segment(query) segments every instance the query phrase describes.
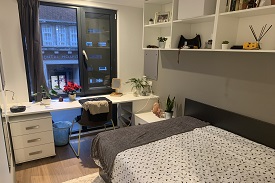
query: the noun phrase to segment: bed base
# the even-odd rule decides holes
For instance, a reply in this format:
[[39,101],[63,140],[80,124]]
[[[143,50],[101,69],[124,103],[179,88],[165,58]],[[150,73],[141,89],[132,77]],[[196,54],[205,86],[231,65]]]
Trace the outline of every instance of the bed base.
[[189,116],[208,122],[212,125],[226,130],[236,134],[253,141],[275,149],[275,125],[273,124],[262,121],[248,117],[221,109],[189,99],[185,99],[185,104],[184,115]]

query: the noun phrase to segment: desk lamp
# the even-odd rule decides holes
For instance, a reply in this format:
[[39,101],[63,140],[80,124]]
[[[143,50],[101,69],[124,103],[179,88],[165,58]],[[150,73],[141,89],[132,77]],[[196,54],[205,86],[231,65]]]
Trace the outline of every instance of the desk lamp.
[[115,89],[115,92],[111,93],[110,96],[114,96],[119,97],[123,95],[122,93],[117,92],[121,86],[121,80],[118,78],[113,78],[112,81],[112,89]]

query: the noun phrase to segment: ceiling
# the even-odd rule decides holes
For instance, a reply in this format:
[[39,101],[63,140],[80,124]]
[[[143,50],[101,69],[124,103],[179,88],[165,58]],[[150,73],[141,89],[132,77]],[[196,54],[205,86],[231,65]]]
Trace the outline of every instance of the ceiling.
[[96,2],[105,3],[112,4],[121,5],[133,7],[137,7],[142,8],[143,6],[143,4],[144,0],[83,0],[85,1]]

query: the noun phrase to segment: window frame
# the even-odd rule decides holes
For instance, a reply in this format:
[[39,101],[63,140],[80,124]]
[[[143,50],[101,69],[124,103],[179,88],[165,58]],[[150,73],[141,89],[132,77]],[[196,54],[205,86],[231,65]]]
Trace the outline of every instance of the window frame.
[[[68,8],[72,8],[76,9],[77,22],[76,27],[77,36],[78,58],[79,74],[80,82],[79,84],[85,88],[76,94],[81,97],[84,97],[82,96],[99,95],[108,94],[114,91],[111,86],[107,88],[105,87],[97,87],[91,90],[87,90],[87,71],[85,68],[84,58],[82,54],[82,49],[86,46],[83,40],[82,35],[85,30],[81,28],[83,24],[81,23],[84,21],[83,16],[83,9],[90,11],[92,10],[96,12],[101,12],[102,10],[113,11],[112,19],[111,24],[112,22],[111,29],[111,37],[115,39],[112,41],[110,47],[112,48],[111,51],[110,67],[111,69],[110,76],[110,80],[117,77],[117,20],[116,18],[117,10],[113,10],[101,8],[85,6],[68,4],[69,3],[56,3],[50,2],[40,1],[40,5],[60,7]],[[29,101],[33,101],[34,99],[32,95],[31,84],[31,80],[28,73],[27,64],[26,66],[26,72],[28,89],[29,97]],[[41,47],[43,46],[42,33],[42,27],[40,27],[41,35]],[[52,31],[52,40],[56,39],[53,34],[54,28],[55,27],[53,24]],[[69,39],[69,44],[63,47],[69,46],[73,46],[71,44],[71,39]],[[67,97],[67,94],[60,94],[57,96]],[[69,32],[65,32],[67,36],[71,34],[69,30]],[[56,99],[57,97],[51,97]],[[51,45],[54,46],[59,46],[55,45]]]

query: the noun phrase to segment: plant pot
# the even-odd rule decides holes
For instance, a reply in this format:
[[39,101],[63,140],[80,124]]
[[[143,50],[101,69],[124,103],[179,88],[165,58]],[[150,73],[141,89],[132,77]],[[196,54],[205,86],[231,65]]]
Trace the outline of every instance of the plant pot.
[[154,21],[149,21],[149,25],[155,24],[154,23]]
[[45,99],[47,98],[42,98],[41,104],[44,105],[50,105],[51,103],[51,99],[50,98],[48,99],[49,98]]
[[166,42],[159,42],[159,48],[160,48],[164,49],[165,47]]
[[173,114],[173,110],[172,112],[165,112],[165,119],[171,119]]
[[70,101],[74,101],[76,98],[76,94],[68,94],[69,99]]
[[275,0],[271,0],[271,5],[275,5]]
[[141,93],[140,89],[135,89],[133,93],[133,96],[137,97],[141,95]]
[[222,48],[223,50],[228,49],[228,44],[222,44]]

